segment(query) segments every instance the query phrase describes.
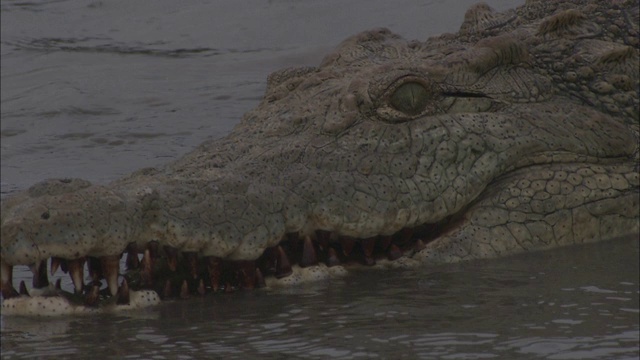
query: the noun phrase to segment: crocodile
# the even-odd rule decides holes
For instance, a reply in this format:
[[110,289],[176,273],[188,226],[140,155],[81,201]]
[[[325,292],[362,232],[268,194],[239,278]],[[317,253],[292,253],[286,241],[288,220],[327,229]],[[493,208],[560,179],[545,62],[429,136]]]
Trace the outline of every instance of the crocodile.
[[[315,67],[288,68],[269,75],[264,99],[225,137],[207,141],[182,158],[159,168],[145,168],[104,186],[77,178],[45,180],[2,201],[0,249],[3,313],[36,314],[96,312],[155,304],[161,299],[292,284],[343,275],[353,267],[405,267],[492,258],[571,245],[634,236],[639,234],[639,28],[638,1],[572,0],[559,3],[539,0],[499,13],[482,3],[470,7],[458,32],[432,37],[423,42],[406,40],[382,27],[347,38]],[[11,277],[15,266],[29,266],[34,275],[30,290],[23,281],[16,291]],[[70,275],[72,285],[68,291],[48,278],[60,269]]]

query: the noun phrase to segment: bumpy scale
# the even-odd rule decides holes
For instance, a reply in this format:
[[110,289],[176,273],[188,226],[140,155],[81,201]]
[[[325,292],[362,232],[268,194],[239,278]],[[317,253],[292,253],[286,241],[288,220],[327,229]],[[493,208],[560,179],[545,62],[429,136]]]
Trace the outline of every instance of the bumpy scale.
[[[339,276],[349,264],[383,267],[488,258],[638,234],[639,192],[638,165],[639,81],[638,1],[569,0],[565,1],[529,1],[519,8],[499,13],[482,4],[470,8],[458,33],[441,35],[423,42],[407,41],[383,28],[358,34],[344,41],[316,67],[286,69],[270,75],[264,100],[247,114],[228,136],[204,143],[183,158],[160,169],[147,168],[107,185],[94,185],[79,179],[48,179],[2,202],[1,253],[3,313],[84,313],[120,307],[135,308],[156,302],[158,297],[187,297],[210,292],[257,288]],[[75,295],[49,284],[46,265],[49,258],[52,274],[59,268],[71,275]],[[12,269],[18,265],[32,266],[34,289],[12,287]],[[121,254],[126,253],[126,273],[117,266]],[[38,306],[31,299],[50,294]],[[85,284],[85,263],[92,281]],[[126,279],[118,286],[121,272]]]

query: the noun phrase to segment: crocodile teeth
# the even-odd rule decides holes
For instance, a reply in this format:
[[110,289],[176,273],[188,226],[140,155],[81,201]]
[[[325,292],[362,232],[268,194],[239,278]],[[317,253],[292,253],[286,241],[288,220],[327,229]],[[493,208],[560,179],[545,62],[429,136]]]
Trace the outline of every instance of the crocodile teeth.
[[60,268],[63,272],[63,273],[67,274],[69,270],[69,268],[68,263],[66,259],[61,258],[60,261]]
[[11,283],[5,283],[3,280],[2,287],[2,295],[4,299],[8,299],[10,298],[17,297],[19,294],[13,287]]
[[412,237],[414,232],[412,228],[403,228],[400,233],[400,237],[398,241],[399,241],[401,245],[405,244],[410,241]]
[[183,282],[180,291],[180,298],[184,299],[189,298],[189,292],[188,285],[186,280],[183,280]]
[[87,257],[87,266],[89,274],[89,276],[95,283],[95,281],[99,281],[104,275],[101,264],[101,260],[95,257]]
[[370,257],[372,256],[375,247],[376,241],[376,237],[371,237],[373,238],[362,239],[360,244],[363,250],[364,255]]
[[242,261],[238,263],[239,269],[238,273],[240,282],[243,288],[247,289],[251,289],[255,288],[256,284],[255,271],[256,267],[254,261]]
[[163,298],[169,298],[172,296],[172,292],[171,281],[168,279],[167,279],[164,286],[163,291]]
[[198,285],[197,291],[199,295],[205,295],[206,291],[203,279],[200,279]]
[[93,284],[90,290],[87,294],[85,298],[85,305],[90,306],[94,306],[98,304],[99,298],[99,292],[100,288],[97,284]]
[[[9,265],[2,260],[0,260],[0,278],[2,278],[2,296],[6,299],[10,298],[9,294],[15,292],[17,296],[17,291],[13,288],[13,266]],[[5,293],[5,290],[9,291]]]
[[71,279],[74,285],[75,292],[78,294],[82,293],[82,290],[84,286],[83,280],[84,276],[84,266],[85,258],[78,258],[80,259],[68,260],[67,263],[68,271],[69,271]]
[[261,288],[266,286],[266,285],[263,274],[262,274],[261,270],[257,267],[256,266],[255,273],[255,280],[256,288]]
[[195,252],[183,252],[183,256],[187,267],[187,270],[191,275],[195,280],[198,276],[198,263],[197,265],[198,258],[198,254]]
[[310,266],[318,264],[316,252],[311,239],[309,236],[305,236],[304,242],[303,249],[302,257],[299,265],[304,268]]
[[277,251],[275,247],[271,247],[266,249],[264,253],[260,262],[260,267],[264,272],[269,274],[276,272],[277,258]]
[[147,248],[145,249],[143,258],[141,263],[142,267],[140,274],[142,282],[143,287],[151,288],[153,284],[153,277],[152,270],[153,266],[152,262],[153,262],[151,255],[151,251]]
[[158,258],[159,241],[151,241],[147,243],[147,249],[148,249],[152,260],[154,260]]
[[30,268],[33,274],[32,285],[35,288],[40,288],[45,287],[49,285],[49,283],[47,275],[46,260],[43,260],[30,266]]
[[278,246],[276,252],[277,250],[276,271],[275,276],[278,278],[282,278],[288,276],[292,274],[292,269],[288,258],[284,250],[281,246]]
[[426,246],[422,239],[418,239],[415,243],[414,246],[414,251],[417,252],[418,252],[424,249]]
[[127,255],[125,263],[126,265],[126,269],[129,270],[133,270],[138,268],[140,263],[135,245],[135,244],[132,243],[127,246],[126,252],[127,250]]
[[388,259],[393,261],[401,257],[402,256],[402,252],[398,246],[392,243],[388,250]]
[[120,286],[117,291],[117,295],[116,304],[121,305],[128,305],[130,302],[130,292],[127,280],[125,278]]
[[30,296],[30,295],[26,287],[26,285],[24,281],[21,281],[19,287],[19,294],[22,295]]
[[210,257],[206,257],[206,261],[207,269],[210,280],[210,285],[213,291],[217,291],[220,287],[221,273],[221,260],[215,257],[211,256]]
[[356,243],[356,240],[352,238],[348,237],[342,237],[340,240],[340,244],[343,250],[343,252],[345,256],[349,256],[351,253]]
[[51,259],[50,268],[50,272],[52,276],[55,275],[55,274],[59,268],[61,263],[63,260],[63,259],[56,257],[52,257]]
[[110,292],[112,296],[116,295],[118,291],[118,286],[117,281],[119,270],[119,256],[105,256],[100,258],[101,270],[107,282],[108,287]]
[[167,264],[169,268],[173,273],[177,270],[178,259],[177,258],[178,253],[178,249],[168,245],[165,245],[163,248],[167,257]]
[[323,250],[329,248],[330,232],[318,230],[317,232],[316,230],[316,241],[321,249]]
[[336,250],[333,248],[329,248],[328,253],[327,262],[327,266],[330,267],[340,265],[340,261],[338,258]]
[[381,236],[378,241],[377,244],[377,245],[380,250],[381,251],[385,251],[388,249],[392,242],[392,236]]
[[373,256],[373,252],[375,247],[376,242],[376,238],[370,238],[366,239],[362,239],[360,243],[361,246],[364,254],[364,263],[369,266],[375,265],[375,260]]

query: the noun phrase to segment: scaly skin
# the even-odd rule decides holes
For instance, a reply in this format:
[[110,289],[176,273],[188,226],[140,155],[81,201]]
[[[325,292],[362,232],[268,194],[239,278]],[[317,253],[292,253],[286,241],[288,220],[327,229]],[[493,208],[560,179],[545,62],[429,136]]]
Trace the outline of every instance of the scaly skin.
[[[103,270],[94,279],[106,278],[112,295],[117,293],[113,263],[129,247],[135,253],[145,253],[139,283],[160,290],[155,262],[161,258],[165,271],[172,261],[186,264],[189,283],[181,293],[213,289],[258,286],[252,268],[269,272],[283,263],[277,246],[287,239],[286,255],[292,257],[299,239],[309,237],[313,255],[332,265],[335,260],[350,260],[352,242],[358,243],[360,261],[372,265],[381,254],[395,260],[400,255],[429,264],[499,256],[638,234],[638,122],[639,90],[638,1],[573,1],[561,2],[531,1],[516,10],[496,14],[484,4],[470,8],[459,32],[411,43],[383,28],[349,37],[316,68],[287,69],[270,75],[263,102],[247,114],[227,137],[204,143],[183,158],[160,169],[144,169],[105,186],[76,179],[44,181],[2,203],[2,243],[3,293],[5,298],[16,295],[10,284],[11,266],[39,264],[52,257],[69,260],[99,258]],[[287,276],[287,270],[274,270],[276,277]],[[242,274],[217,276],[215,271]],[[253,265],[256,259],[271,265]],[[167,249],[164,256],[154,249]],[[45,286],[46,279],[33,282]],[[76,281],[77,293],[84,290]]]

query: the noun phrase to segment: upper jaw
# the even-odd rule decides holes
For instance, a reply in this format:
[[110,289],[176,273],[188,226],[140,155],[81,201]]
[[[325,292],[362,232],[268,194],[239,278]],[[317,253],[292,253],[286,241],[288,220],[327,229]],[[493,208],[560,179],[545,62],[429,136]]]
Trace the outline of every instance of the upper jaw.
[[[511,113],[478,114],[474,117],[434,116],[404,124],[382,125],[369,121],[356,124],[350,131],[321,146],[283,141],[270,151],[255,150],[272,157],[257,160],[254,153],[214,171],[216,165],[205,162],[199,165],[206,170],[195,169],[193,175],[174,164],[162,171],[139,173],[107,186],[97,186],[78,179],[46,180],[2,203],[2,258],[8,265],[33,264],[51,257],[74,259],[84,256],[119,256],[132,241],[142,250],[150,240],[184,251],[231,260],[255,260],[268,248],[277,245],[287,233],[313,234],[317,229],[355,238],[392,235],[404,228],[437,222],[458,212],[476,197],[492,179],[514,167],[527,166],[527,162],[537,161],[533,155],[557,151],[553,146],[560,147],[568,153],[601,156],[620,156],[634,152],[638,142],[618,123],[580,106],[558,107],[557,120],[542,122],[535,118],[536,106],[529,104],[511,109]],[[347,147],[358,142],[363,146],[386,144],[393,147],[394,152],[357,155],[352,165],[354,150]],[[280,150],[292,157],[307,159],[310,163],[277,164]],[[568,130],[580,135],[579,142],[562,141]],[[444,160],[455,155],[469,154],[447,168]],[[592,128],[584,126],[584,118],[595,118]],[[480,148],[476,152],[463,147],[467,142]],[[333,152],[322,153],[332,145]],[[404,176],[385,175],[396,172]]]

